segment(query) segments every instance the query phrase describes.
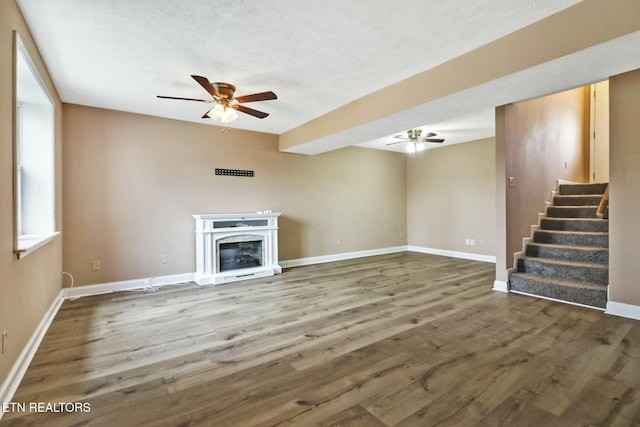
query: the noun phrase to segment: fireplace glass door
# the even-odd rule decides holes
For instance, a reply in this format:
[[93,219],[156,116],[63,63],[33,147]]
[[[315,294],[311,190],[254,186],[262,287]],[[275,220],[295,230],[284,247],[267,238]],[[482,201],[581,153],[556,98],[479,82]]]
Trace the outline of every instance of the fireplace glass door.
[[218,250],[219,272],[259,267],[263,266],[264,262],[263,251],[263,240],[261,236],[235,236],[218,240]]

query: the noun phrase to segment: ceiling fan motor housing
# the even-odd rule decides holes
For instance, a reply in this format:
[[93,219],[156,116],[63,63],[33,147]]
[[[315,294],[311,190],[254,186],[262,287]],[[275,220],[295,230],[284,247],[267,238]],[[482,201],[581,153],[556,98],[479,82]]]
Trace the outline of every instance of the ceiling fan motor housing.
[[233,85],[226,83],[221,82],[217,82],[213,84],[217,89],[218,92],[222,98],[230,100],[233,99],[234,94],[236,89]]

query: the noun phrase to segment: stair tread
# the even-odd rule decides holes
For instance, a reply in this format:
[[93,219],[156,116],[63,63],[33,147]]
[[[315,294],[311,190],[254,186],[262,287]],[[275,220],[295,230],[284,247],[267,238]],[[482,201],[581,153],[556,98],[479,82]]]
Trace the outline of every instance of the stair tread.
[[526,244],[528,245],[537,246],[550,248],[563,249],[581,250],[586,251],[604,251],[602,250],[608,251],[609,249],[604,247],[588,246],[566,245],[546,243],[534,242],[532,241]]
[[602,195],[568,195],[564,196],[560,195],[555,195],[549,202],[549,206],[560,207],[588,207],[599,206],[602,199]]
[[565,221],[569,220],[582,221],[606,221],[606,220],[599,218],[595,218],[575,217],[568,217],[570,218],[564,217],[551,217],[545,216],[544,219],[553,220],[558,220]]
[[534,231],[547,233],[570,234],[574,235],[575,234],[587,235],[598,236],[602,236],[607,235],[610,233],[606,232],[582,231],[570,231],[564,230],[542,229],[538,229]]
[[555,197],[565,197],[569,198],[576,197],[576,198],[583,197],[602,197],[603,195],[603,193],[593,193],[591,194],[555,194]]
[[572,184],[566,183],[559,185],[557,191],[559,195],[602,195],[606,190],[608,183],[574,183]]
[[550,277],[518,272],[519,273],[512,273],[511,278],[516,277],[521,277],[525,279],[561,286],[576,288],[599,290],[606,290],[608,285],[599,284],[590,282],[574,281],[563,279],[559,279]]
[[[595,216],[581,217],[575,217],[545,216],[540,219],[539,226],[543,229],[558,229],[565,231],[589,231],[595,229],[599,229],[606,232],[609,224],[607,220],[599,218]],[[568,227],[569,230],[563,229]]]
[[587,208],[589,209],[598,208],[598,205],[551,205],[550,208],[572,209],[582,209]]
[[553,197],[602,197],[603,193],[597,194],[599,193],[595,193],[593,194],[557,194]]
[[608,270],[608,265],[581,262],[569,261],[558,260],[549,258],[543,258],[526,256],[522,256],[518,259],[525,260],[530,260],[535,262],[539,262],[547,264],[558,265],[562,265],[578,267],[587,267],[605,270]]

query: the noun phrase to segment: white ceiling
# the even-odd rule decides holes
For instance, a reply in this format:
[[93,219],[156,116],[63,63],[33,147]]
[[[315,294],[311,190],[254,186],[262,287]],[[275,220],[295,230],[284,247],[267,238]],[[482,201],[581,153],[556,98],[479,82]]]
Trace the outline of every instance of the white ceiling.
[[[64,102],[190,121],[216,123],[200,118],[209,106],[203,103],[157,99],[156,95],[198,98],[208,98],[207,94],[189,75],[196,74],[236,85],[236,95],[274,90],[279,100],[251,103],[251,107],[271,114],[263,120],[242,114],[230,127],[280,134],[370,93],[440,64],[579,2],[575,0],[380,0],[188,0],[17,0],[61,97]],[[455,109],[434,119],[420,111],[423,129],[436,132],[450,143],[493,135],[493,109],[483,106],[462,116]],[[388,147],[390,132],[403,133],[414,120],[397,120],[397,128],[384,127],[372,138],[370,129],[366,140],[360,139],[353,142],[367,147],[400,150],[404,144]]]

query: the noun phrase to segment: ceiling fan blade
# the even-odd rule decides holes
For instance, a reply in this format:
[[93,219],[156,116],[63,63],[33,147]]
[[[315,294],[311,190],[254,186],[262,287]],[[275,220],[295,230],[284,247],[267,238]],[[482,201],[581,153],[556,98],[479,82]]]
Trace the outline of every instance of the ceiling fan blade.
[[274,100],[278,98],[275,93],[271,91],[267,91],[269,92],[265,92],[247,95],[242,96],[235,98],[239,103],[253,102],[257,101]]
[[233,108],[244,113],[251,115],[258,118],[262,119],[268,116],[270,114],[246,107],[242,105],[235,105]]
[[220,98],[220,95],[218,91],[217,85],[212,84],[206,77],[194,75],[190,76],[195,80],[210,94],[215,98]]
[[444,142],[444,139],[436,138],[426,138],[422,141],[430,143],[440,143]]
[[158,98],[167,99],[183,100],[194,101],[209,103],[213,101],[212,100],[208,100],[189,98],[180,97],[162,96],[157,96]]
[[430,138],[437,135],[436,133],[430,132],[426,135],[426,138]]
[[409,141],[407,140],[409,140],[406,136],[402,135],[395,135],[394,138],[398,138],[401,139]]
[[396,141],[398,142],[393,142],[385,144],[387,146],[399,144],[407,141]]

